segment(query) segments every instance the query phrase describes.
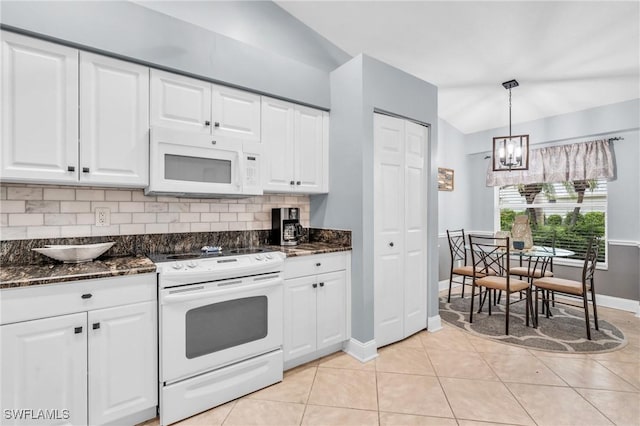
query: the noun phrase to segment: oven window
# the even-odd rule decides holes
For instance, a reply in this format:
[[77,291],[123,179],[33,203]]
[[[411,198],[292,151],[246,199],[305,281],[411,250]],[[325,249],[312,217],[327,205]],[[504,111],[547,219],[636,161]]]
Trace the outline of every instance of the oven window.
[[186,314],[186,357],[190,359],[209,354],[236,346],[265,338],[268,334],[267,296],[255,296],[216,303],[189,310]]
[[231,184],[232,170],[232,164],[230,160],[213,159],[197,157],[193,157],[169,154],[165,154],[164,163],[165,179],[172,180],[226,184]]

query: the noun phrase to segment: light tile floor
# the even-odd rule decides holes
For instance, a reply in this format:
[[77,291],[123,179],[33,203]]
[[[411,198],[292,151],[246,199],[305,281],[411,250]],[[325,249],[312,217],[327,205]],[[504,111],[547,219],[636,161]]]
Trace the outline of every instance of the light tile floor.
[[[343,353],[337,353],[285,372],[285,381],[180,422],[179,426],[200,425],[476,425],[504,424],[527,425],[640,425],[640,320],[631,313],[599,307],[600,316],[618,326],[627,336],[629,344],[621,350],[602,354],[564,354],[524,349],[478,338],[445,324],[443,330],[433,333],[424,331],[400,342],[381,349],[377,359],[363,364]],[[157,424],[157,419],[144,424],[148,426]]]

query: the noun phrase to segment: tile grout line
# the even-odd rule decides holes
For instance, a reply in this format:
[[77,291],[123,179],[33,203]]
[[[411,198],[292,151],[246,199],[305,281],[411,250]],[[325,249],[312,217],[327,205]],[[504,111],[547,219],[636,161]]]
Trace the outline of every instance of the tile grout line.
[[[604,368],[608,371],[628,384],[633,388],[634,388],[636,392],[640,392],[640,388],[634,384],[625,379],[625,378],[609,368],[605,365],[600,362],[596,359],[591,359],[591,360],[596,362],[596,363]],[[620,361],[608,361],[611,362],[622,362]],[[634,363],[627,363],[630,364],[636,364]]]

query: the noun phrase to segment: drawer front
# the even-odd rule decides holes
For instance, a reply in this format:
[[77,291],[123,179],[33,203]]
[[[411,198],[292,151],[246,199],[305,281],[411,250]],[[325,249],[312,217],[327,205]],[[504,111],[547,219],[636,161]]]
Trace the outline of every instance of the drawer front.
[[5,289],[0,290],[0,324],[5,324],[99,309],[141,302],[157,300],[157,282],[156,273],[152,273],[71,282]]
[[347,253],[342,252],[328,254],[304,256],[289,258],[285,259],[284,278],[287,279],[304,276],[313,275],[329,272],[337,271],[346,269],[347,257]]

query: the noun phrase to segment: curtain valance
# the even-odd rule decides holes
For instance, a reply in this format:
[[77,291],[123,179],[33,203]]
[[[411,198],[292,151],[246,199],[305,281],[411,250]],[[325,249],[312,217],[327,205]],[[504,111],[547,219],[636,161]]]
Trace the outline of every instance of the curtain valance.
[[568,181],[598,179],[604,178],[609,180],[614,177],[613,157],[609,139],[534,149],[529,152],[529,169],[522,171],[493,171],[490,163],[486,179],[486,186],[499,186],[523,184],[563,182]]

